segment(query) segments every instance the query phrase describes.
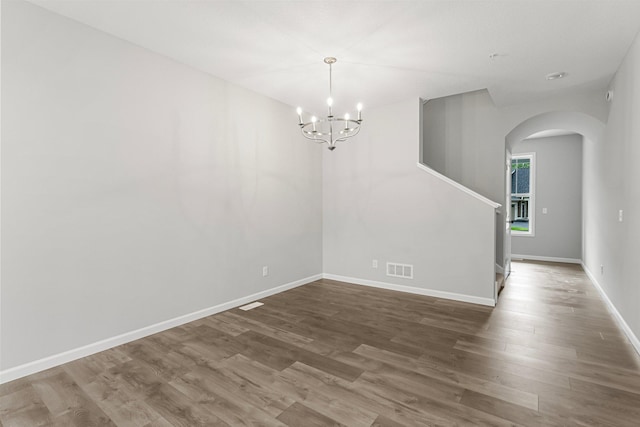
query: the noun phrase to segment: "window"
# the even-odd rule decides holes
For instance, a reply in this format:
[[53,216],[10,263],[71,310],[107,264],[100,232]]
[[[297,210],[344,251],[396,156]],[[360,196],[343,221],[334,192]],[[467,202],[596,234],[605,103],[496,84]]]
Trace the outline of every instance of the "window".
[[512,157],[511,170],[511,217],[513,221],[511,225],[512,235],[525,235],[534,236],[534,209],[535,157],[533,153],[515,155]]

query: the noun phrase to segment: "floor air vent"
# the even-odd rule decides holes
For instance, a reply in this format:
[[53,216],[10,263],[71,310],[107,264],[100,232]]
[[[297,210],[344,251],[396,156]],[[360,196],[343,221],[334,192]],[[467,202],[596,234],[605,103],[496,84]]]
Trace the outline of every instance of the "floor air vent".
[[387,276],[398,277],[404,278],[413,279],[413,265],[393,263],[387,263]]
[[240,310],[247,311],[260,306],[264,305],[263,303],[259,302],[255,302],[239,307]]

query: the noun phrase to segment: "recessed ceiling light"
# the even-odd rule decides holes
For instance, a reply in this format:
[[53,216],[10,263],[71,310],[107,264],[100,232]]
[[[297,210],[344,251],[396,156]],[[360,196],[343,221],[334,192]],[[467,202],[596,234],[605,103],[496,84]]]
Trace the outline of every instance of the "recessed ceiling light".
[[548,74],[546,77],[547,80],[554,80],[563,78],[568,74],[565,72],[553,72],[555,73]]

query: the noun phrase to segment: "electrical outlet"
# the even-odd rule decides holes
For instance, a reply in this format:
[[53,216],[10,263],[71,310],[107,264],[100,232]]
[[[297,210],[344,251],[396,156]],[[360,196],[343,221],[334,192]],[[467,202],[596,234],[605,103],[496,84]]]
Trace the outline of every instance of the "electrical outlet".
[[372,262],[372,268],[378,268],[378,260],[375,260],[375,258]]
[[601,275],[605,274],[604,273],[604,267],[605,266],[601,265],[600,268]]
[[546,208],[542,208],[542,214],[546,214],[548,213],[548,209],[545,207]]
[[263,277],[264,277],[268,276],[269,272],[269,267],[267,266],[263,266],[262,271]]
[[619,222],[623,222],[623,210],[619,210],[619,214],[618,219]]

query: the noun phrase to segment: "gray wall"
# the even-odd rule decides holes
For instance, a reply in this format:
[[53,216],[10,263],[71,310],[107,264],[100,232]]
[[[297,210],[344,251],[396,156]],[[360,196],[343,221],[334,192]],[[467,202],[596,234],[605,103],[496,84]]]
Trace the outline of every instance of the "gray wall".
[[[7,1],[2,2],[2,231],[1,366],[2,370],[321,273],[322,265],[321,149],[300,138],[292,108],[218,79],[25,2]],[[262,278],[262,265],[269,265],[270,275]]]
[[[611,85],[614,92],[603,144],[587,140],[584,147],[584,193],[585,241],[584,264],[602,287],[612,302],[636,336],[640,337],[640,284],[637,266],[640,259],[640,169],[637,164],[640,155],[640,40],[637,36]],[[623,222],[618,222],[618,210],[624,210]],[[636,346],[640,349],[640,342],[636,341]],[[602,265],[604,272],[599,269]]]
[[[492,200],[505,205],[505,138],[513,129],[526,120],[544,113],[558,111],[573,111],[586,114],[605,123],[609,111],[602,91],[577,89],[559,95],[534,102],[511,105],[498,108],[494,104],[488,92],[484,90],[455,95],[439,99],[430,107],[427,101],[423,119],[422,160],[425,164],[430,164],[427,156],[430,138],[437,138],[443,135],[447,137],[446,144],[450,144],[454,147],[447,150],[446,168],[451,162],[463,166],[459,171],[454,168],[447,169],[446,174],[467,187]],[[430,108],[446,112],[449,117],[443,122],[442,114],[438,113],[436,120],[440,120],[440,124],[431,130],[428,125],[434,121],[427,117]],[[497,244],[495,257],[497,265],[504,266],[505,257],[502,244]],[[504,226],[497,226],[497,242],[504,242]],[[497,219],[497,225],[505,224],[506,218],[502,207]],[[455,156],[460,157],[455,162]]]
[[[527,120],[548,112],[574,112],[583,113],[607,124],[602,138],[585,139],[583,143],[583,193],[584,249],[582,258],[584,265],[601,286],[636,337],[640,336],[640,288],[635,267],[640,255],[640,169],[635,164],[640,155],[640,121],[636,119],[640,114],[640,39],[637,37],[611,84],[615,93],[612,103],[606,103],[603,90],[584,90],[580,88],[538,101],[496,108],[497,114],[495,120],[477,127],[471,138],[463,139],[462,155],[475,162],[474,168],[480,174],[487,173],[492,175],[496,169],[504,172],[504,156],[493,156],[489,159],[475,160],[476,146],[486,147],[489,152],[504,151],[505,145],[504,137],[520,124]],[[489,191],[478,189],[481,194],[491,198],[496,189]],[[618,222],[618,213],[620,209],[624,210],[624,222]],[[456,96],[477,98],[478,92]],[[469,118],[464,121],[473,128],[473,120]],[[499,139],[487,126],[497,129]],[[504,184],[494,181],[504,192]],[[602,265],[604,273],[599,273]],[[460,108],[466,108],[462,102]]]
[[[400,134],[388,122],[420,122],[414,100],[371,111],[361,136],[332,153],[300,140],[291,108],[23,2],[2,2],[2,279],[0,369],[5,369],[308,276],[324,272],[386,282],[381,269],[371,270],[371,258],[417,264],[413,286],[491,297],[484,289],[478,289],[476,272],[483,268],[492,236],[469,236],[475,258],[459,259],[459,219],[453,206],[484,212],[473,200],[417,168],[419,126],[403,128]],[[637,39],[614,81],[615,94],[605,140],[584,142],[584,260],[636,335],[640,334],[640,291],[634,267],[640,256],[640,171],[634,164],[640,153],[640,47]],[[466,94],[455,104],[464,118],[461,142],[465,179],[473,189],[496,201],[504,200],[504,137],[522,121],[547,111],[580,111],[606,122],[609,111],[602,92],[577,90],[543,100],[496,109],[484,91]],[[272,275],[262,279],[260,266],[269,264]],[[625,209],[625,222],[617,222],[618,209]]]
[[[456,141],[452,141],[449,137],[450,128],[449,123],[453,118],[451,113],[447,111],[447,102],[453,99],[449,97],[431,99],[424,103],[423,112],[423,140],[421,154],[421,162],[436,171],[442,174],[460,182],[459,177],[454,177],[448,167],[447,159],[453,157],[448,152],[448,147],[452,148],[457,146]],[[455,158],[459,160],[463,157],[458,154]]]
[[[333,152],[324,149],[323,172],[324,273],[368,281],[374,281],[489,300],[493,298],[494,266],[494,233],[495,209],[417,167],[420,137],[419,121],[420,101],[416,99],[367,111],[367,124],[351,143],[341,145]],[[385,262],[393,262],[414,265],[414,279],[393,278],[385,275]],[[470,233],[468,227],[469,219],[490,227],[480,227]],[[399,128],[388,123],[415,123]],[[372,268],[373,259],[379,260],[379,269]]]
[[[582,256],[582,135],[557,136],[524,140],[514,146],[513,154],[535,152],[535,235],[531,236],[512,235],[512,253],[525,256],[562,258],[580,261]],[[547,214],[542,213],[543,208],[547,208]]]
[[[500,159],[504,157],[504,146],[498,142],[504,141],[504,135],[500,133],[500,114],[487,90],[481,90],[429,100],[424,104],[423,117],[423,129],[421,157],[422,163],[474,191],[493,201],[504,204],[503,184],[504,178]],[[502,244],[496,245],[495,262],[501,265],[503,257]],[[497,239],[501,242],[503,233],[501,225],[504,221],[498,221]]]
[[486,144],[482,139],[505,140],[495,125],[500,119],[498,110],[495,106],[487,90],[482,90],[427,101],[424,106],[423,121],[423,140],[422,163],[492,200],[502,201],[503,195],[500,189],[503,178],[500,168],[493,170],[485,168],[486,163],[500,158],[504,153],[499,144]]

